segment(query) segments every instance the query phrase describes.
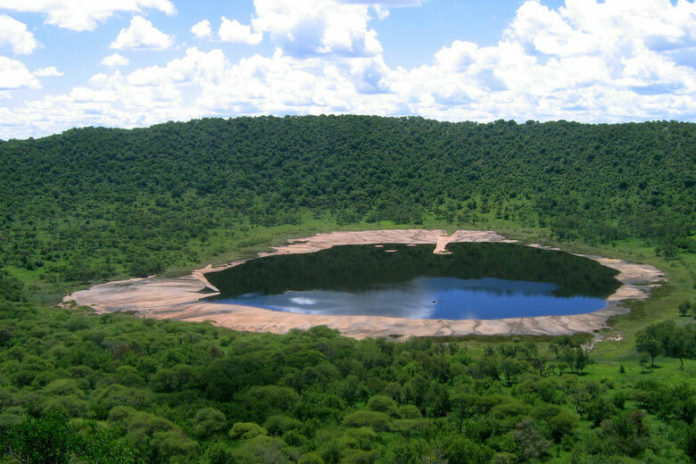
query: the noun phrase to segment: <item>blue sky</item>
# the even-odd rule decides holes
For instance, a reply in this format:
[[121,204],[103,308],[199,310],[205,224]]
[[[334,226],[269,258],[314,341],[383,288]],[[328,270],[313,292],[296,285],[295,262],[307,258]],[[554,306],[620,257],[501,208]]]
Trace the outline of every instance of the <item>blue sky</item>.
[[597,123],[664,119],[692,121],[696,120],[696,3],[685,0],[237,0],[224,1],[144,0],[0,0],[0,139],[37,137],[81,126],[140,127],[166,121],[216,116],[307,114],[340,114],[417,115],[440,120],[571,120]]

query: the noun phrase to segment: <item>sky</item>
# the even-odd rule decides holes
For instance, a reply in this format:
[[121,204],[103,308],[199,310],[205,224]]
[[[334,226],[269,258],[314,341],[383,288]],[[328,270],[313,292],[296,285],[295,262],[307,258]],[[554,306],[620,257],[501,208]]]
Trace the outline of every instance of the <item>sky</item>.
[[205,117],[324,114],[363,114],[393,116],[417,116],[448,121],[539,120],[567,120],[594,123],[658,120],[696,121],[696,0],[127,0],[0,0],[0,139],[38,137],[61,132],[73,127],[96,126],[132,128]]

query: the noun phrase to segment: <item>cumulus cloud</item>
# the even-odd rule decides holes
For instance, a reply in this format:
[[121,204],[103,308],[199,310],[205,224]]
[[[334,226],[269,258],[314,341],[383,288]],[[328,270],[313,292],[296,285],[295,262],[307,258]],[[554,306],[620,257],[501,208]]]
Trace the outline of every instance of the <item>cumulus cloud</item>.
[[596,54],[601,50],[600,36],[587,32],[562,16],[562,11],[554,11],[545,6],[533,1],[527,1],[518,9],[515,19],[505,32],[505,36],[508,41],[517,42],[524,46],[527,53],[537,53],[558,56],[566,56]]
[[143,87],[149,86],[158,87],[174,87],[176,83],[195,84],[202,87],[219,84],[229,64],[221,50],[215,49],[208,52],[199,51],[195,46],[188,49],[183,57],[171,61],[164,66],[154,66],[138,69],[126,77],[126,84]]
[[[611,122],[662,119],[696,119],[696,4],[683,1],[673,4],[668,0],[566,0],[564,7],[553,9],[531,0],[522,4],[497,43],[488,47],[460,40],[444,45],[428,63],[409,69],[386,65],[375,33],[369,26],[372,5],[367,2],[338,3],[328,0],[258,0],[245,36],[262,33],[276,48],[271,56],[256,54],[232,61],[220,50],[203,51],[193,47],[164,65],[144,67],[124,75],[118,70],[97,74],[86,84],[63,95],[46,97],[9,110],[0,107],[0,138],[55,132],[73,126],[98,125],[131,127],[208,116],[344,113],[395,115],[418,115],[443,120],[547,120],[564,119],[592,122]],[[15,61],[14,87],[39,85],[35,77]],[[13,127],[4,126],[9,117]]]
[[9,45],[15,54],[30,54],[40,45],[34,37],[32,33],[27,30],[27,26],[23,23],[12,18],[4,14],[0,14],[0,46]]
[[338,3],[333,0],[255,0],[256,15],[251,21],[254,31],[268,33],[274,43],[283,49],[285,53],[295,56],[332,55],[351,57],[379,55],[382,50],[375,30],[368,27],[369,15],[368,6],[363,4]]
[[129,64],[129,59],[117,53],[104,57],[101,61],[101,64],[108,67],[113,67],[113,68],[125,66]]
[[128,28],[121,29],[117,37],[110,45],[111,48],[120,50],[127,49],[141,49],[164,50],[170,47],[174,41],[173,37],[162,32],[153,26],[151,22],[141,16],[136,16],[131,19],[130,24]]
[[33,74],[38,77],[57,77],[65,75],[53,66],[49,66],[49,67],[40,68],[35,70]]
[[[305,59],[284,55],[279,48],[271,57],[255,55],[233,63],[226,58],[222,50],[202,51],[192,46],[182,57],[169,61],[166,65],[141,68],[125,75],[118,71],[93,75],[86,86],[77,87],[67,94],[47,97],[27,103],[24,107],[13,111],[13,122],[24,121],[24,125],[7,127],[0,121],[0,138],[21,136],[30,126],[44,133],[56,132],[73,126],[98,125],[129,127],[148,125],[167,120],[183,120],[212,115],[225,116],[291,113],[295,114],[359,112],[364,113],[380,113],[380,108],[391,107],[399,96],[386,93],[373,93],[381,87],[380,67],[385,66],[380,58],[358,58],[357,62],[328,64],[319,58]],[[52,114],[50,119],[34,118],[40,114]],[[362,89],[373,92],[369,97],[361,94]]]
[[633,120],[672,118],[680,114],[682,118],[695,118],[696,111],[685,109],[696,103],[696,60],[676,59],[688,55],[682,50],[694,50],[696,15],[696,4],[682,1],[672,4],[667,0],[604,1],[566,0],[564,7],[553,9],[531,0],[522,4],[497,45],[482,48],[473,43],[456,41],[438,51],[432,64],[418,67],[398,76],[389,86],[402,95],[412,111],[430,117],[455,120],[464,119],[488,120],[501,118],[526,119],[564,119],[611,122]]
[[46,23],[60,27],[78,31],[91,30],[95,29],[99,22],[102,22],[114,14],[120,12],[141,12],[145,9],[155,9],[169,15],[176,13],[176,9],[170,0],[45,0],[0,0],[0,8],[25,13],[38,13],[46,15]]
[[0,55],[0,91],[5,90],[10,90],[24,88],[40,88],[40,84],[38,80],[27,68],[24,64],[19,61],[6,57]]
[[201,38],[210,38],[212,34],[211,25],[209,20],[206,19],[199,22],[192,26],[191,31],[196,37]]
[[205,79],[197,104],[203,112],[215,114],[257,114],[286,112],[291,113],[313,113],[323,108],[329,112],[345,111],[350,105],[350,99],[358,96],[349,76],[334,65],[328,65],[317,59],[303,60],[284,55],[278,50],[270,57],[254,56],[246,58],[235,64],[228,63],[218,75],[216,80]]
[[263,38],[263,34],[260,32],[252,32],[251,26],[247,25],[243,25],[236,20],[229,20],[223,16],[221,19],[221,24],[218,31],[219,39],[225,42],[233,42],[246,43],[251,45],[255,45],[261,42]]

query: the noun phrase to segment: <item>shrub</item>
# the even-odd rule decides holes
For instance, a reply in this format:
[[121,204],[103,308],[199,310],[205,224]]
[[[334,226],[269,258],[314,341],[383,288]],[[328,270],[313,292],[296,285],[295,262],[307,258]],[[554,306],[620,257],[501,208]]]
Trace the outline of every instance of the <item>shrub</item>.
[[344,424],[351,427],[362,427],[367,426],[371,427],[376,431],[388,431],[391,427],[390,419],[388,415],[382,412],[361,410],[346,415],[344,418]]
[[239,439],[247,440],[263,435],[267,435],[267,430],[255,423],[251,422],[236,422],[233,426],[229,433],[230,438],[238,440]]
[[298,429],[302,427],[302,422],[294,418],[283,415],[273,415],[268,418],[264,424],[264,426],[268,432],[272,435],[281,435],[286,432],[291,430]]
[[226,423],[226,417],[222,412],[214,408],[202,408],[197,411],[192,421],[195,435],[200,438],[206,438],[225,429]]
[[397,408],[397,403],[391,398],[387,396],[383,395],[375,395],[368,400],[367,407],[369,410],[374,411],[386,413],[392,415],[394,414]]

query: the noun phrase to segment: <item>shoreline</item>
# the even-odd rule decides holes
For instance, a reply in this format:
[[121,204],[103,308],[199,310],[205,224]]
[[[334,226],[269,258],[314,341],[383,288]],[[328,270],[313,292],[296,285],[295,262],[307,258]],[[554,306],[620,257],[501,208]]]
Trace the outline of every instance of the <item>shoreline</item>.
[[[218,267],[208,266],[195,270],[188,276],[176,278],[165,278],[154,276],[103,283],[65,296],[63,302],[72,301],[81,306],[89,306],[99,313],[121,311],[130,311],[142,317],[199,322],[209,321],[216,325],[240,331],[286,333],[292,329],[306,329],[318,325],[324,325],[340,331],[342,335],[359,339],[370,337],[406,338],[410,336],[517,335],[560,335],[595,331],[607,327],[607,321],[611,316],[629,313],[630,309],[620,304],[625,300],[643,300],[648,298],[652,290],[666,280],[662,272],[651,265],[631,263],[619,259],[577,254],[619,271],[616,277],[622,284],[607,300],[608,306],[596,312],[576,315],[477,320],[412,319],[377,316],[330,316],[287,313],[246,306],[205,302],[200,300],[218,291],[206,278],[204,274],[234,267],[247,260],[240,260]],[[434,253],[447,254],[446,245],[451,243],[489,242],[516,243],[492,231],[472,231],[458,230],[449,236],[444,230],[402,229],[349,232],[337,232],[317,234],[308,238],[288,240],[286,245],[272,247],[274,251],[259,253],[258,257],[285,254],[310,253],[340,245],[399,243],[412,245],[423,244],[435,244]],[[535,243],[527,246],[546,248]]]

